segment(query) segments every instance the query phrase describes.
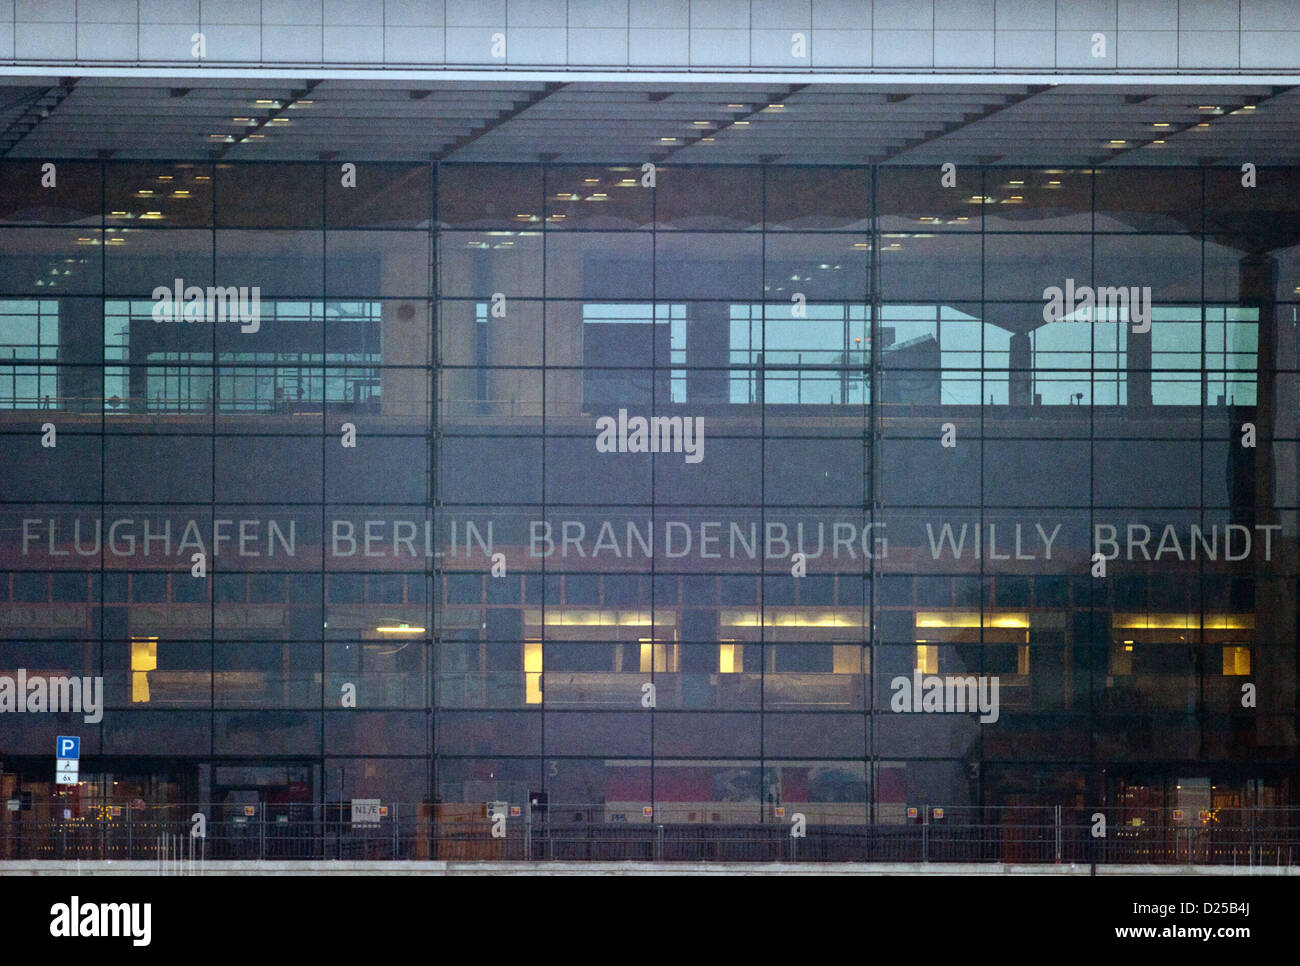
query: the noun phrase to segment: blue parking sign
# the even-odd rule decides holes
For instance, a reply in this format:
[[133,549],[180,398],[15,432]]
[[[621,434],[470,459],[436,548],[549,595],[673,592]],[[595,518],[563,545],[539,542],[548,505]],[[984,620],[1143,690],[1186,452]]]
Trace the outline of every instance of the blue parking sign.
[[76,736],[58,736],[56,740],[56,757],[64,759],[79,759],[79,752],[80,738]]

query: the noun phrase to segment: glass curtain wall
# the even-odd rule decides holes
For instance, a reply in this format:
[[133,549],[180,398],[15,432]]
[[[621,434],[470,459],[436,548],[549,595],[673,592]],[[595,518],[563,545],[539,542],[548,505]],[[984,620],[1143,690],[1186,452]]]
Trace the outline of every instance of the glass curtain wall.
[[[1290,804],[1295,742],[1296,305],[1300,303],[1300,175],[1269,169],[1247,190],[1235,169],[961,167],[951,188],[934,168],[659,165],[651,188],[640,165],[357,165],[354,187],[338,164],[64,162],[47,189],[38,162],[0,164],[0,568],[0,671],[104,677],[103,722],[53,714],[4,717],[0,749],[28,786],[44,781],[54,734],[82,733],[103,796],[117,783],[159,798],[229,801],[250,790],[306,801],[369,796],[481,812],[483,801],[522,802],[533,791],[603,822],[769,823],[799,811],[819,825],[906,821],[908,807],[1115,802],[1136,808]],[[976,681],[989,706],[976,713],[910,703],[928,679]]]

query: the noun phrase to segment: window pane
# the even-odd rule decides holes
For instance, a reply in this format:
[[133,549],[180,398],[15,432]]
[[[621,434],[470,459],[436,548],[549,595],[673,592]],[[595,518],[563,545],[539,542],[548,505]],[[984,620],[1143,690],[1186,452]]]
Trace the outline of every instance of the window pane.
[[211,226],[213,214],[213,168],[206,163],[127,162],[123,163],[111,162],[106,165],[105,206],[105,224],[114,226],[183,227]]
[[323,225],[324,167],[313,164],[240,164],[218,163],[215,168],[216,188],[216,223],[218,227],[319,228]]

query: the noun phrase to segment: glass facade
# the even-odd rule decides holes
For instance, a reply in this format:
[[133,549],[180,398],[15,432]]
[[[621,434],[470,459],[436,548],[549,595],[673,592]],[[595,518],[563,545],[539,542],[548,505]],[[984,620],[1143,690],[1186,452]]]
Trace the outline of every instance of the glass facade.
[[[1258,189],[1243,190],[1237,168],[964,168],[946,189],[936,168],[661,165],[650,188],[640,165],[358,164],[352,188],[336,163],[66,162],[48,190],[37,162],[0,163],[0,674],[102,676],[102,722],[70,714],[6,715],[0,737],[6,780],[52,789],[54,736],[81,734],[85,795],[218,804],[250,792],[294,801],[523,802],[532,791],[627,822],[759,823],[789,806],[817,824],[903,823],[908,806],[1040,805],[1191,808],[1297,805],[1296,555],[1300,170],[1260,170]],[[977,713],[920,705],[929,677],[996,687]]]

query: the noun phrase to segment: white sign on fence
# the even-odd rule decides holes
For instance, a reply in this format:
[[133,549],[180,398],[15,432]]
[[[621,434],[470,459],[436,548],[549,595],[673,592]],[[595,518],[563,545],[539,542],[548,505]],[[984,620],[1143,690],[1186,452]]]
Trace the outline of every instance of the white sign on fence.
[[351,821],[353,825],[379,825],[381,803],[379,799],[351,799]]

